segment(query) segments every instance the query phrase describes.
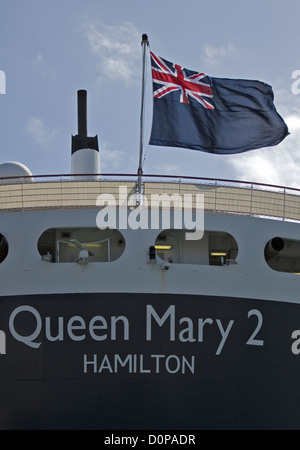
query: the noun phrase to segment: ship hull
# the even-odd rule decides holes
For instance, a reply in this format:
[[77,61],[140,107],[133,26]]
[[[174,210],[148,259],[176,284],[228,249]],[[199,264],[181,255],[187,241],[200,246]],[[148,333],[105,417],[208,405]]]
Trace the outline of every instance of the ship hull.
[[299,403],[300,399],[299,378],[300,358],[295,330],[300,328],[299,317],[300,305],[285,302],[215,296],[127,293],[75,293],[66,294],[11,296],[1,298],[0,309],[1,350],[0,359],[0,429],[84,429],[123,430],[128,429],[159,430],[174,429],[189,430],[212,429],[300,429]]

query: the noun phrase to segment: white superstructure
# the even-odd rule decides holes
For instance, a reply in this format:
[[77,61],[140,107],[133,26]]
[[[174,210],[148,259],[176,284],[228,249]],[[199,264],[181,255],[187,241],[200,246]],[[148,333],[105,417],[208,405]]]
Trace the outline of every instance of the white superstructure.
[[[204,192],[205,217],[204,217],[204,238],[194,241],[185,240],[185,230],[166,229],[151,229],[150,212],[148,229],[132,229],[100,230],[97,226],[97,215],[104,206],[97,206],[97,198],[101,193],[118,195],[118,186],[126,186],[129,193],[134,187],[134,182],[121,179],[117,181],[41,181],[37,179],[34,183],[17,183],[0,186],[1,234],[5,239],[8,249],[0,265],[1,295],[19,295],[43,293],[88,292],[129,292],[174,293],[232,296],[242,298],[254,298],[299,303],[300,261],[299,218],[300,204],[298,192],[288,193],[255,186],[250,189],[230,184],[213,186],[203,181],[196,183],[165,183],[150,181],[145,183],[145,193],[167,193]],[[269,251],[273,238],[282,238],[285,247],[279,251]],[[86,248],[90,253],[85,264],[78,264],[78,253]],[[118,204],[116,208],[129,216],[137,213],[134,208]],[[149,247],[157,245],[155,261],[149,259]],[[282,201],[291,206],[280,213]],[[174,212],[171,207],[171,225]]]

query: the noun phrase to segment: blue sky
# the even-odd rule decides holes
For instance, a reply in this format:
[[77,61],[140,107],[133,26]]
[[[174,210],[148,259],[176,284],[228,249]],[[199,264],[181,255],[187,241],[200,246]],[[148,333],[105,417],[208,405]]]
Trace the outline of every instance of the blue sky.
[[257,79],[271,84],[274,91],[276,108],[289,127],[291,134],[277,146],[236,155],[212,155],[197,151],[148,145],[152,114],[152,102],[150,62],[147,67],[145,124],[144,173],[184,175],[254,181],[300,187],[300,95],[292,92],[293,72],[300,69],[299,34],[300,1],[296,0],[219,0],[182,2],[177,0],[152,0],[148,3],[134,0],[0,0],[0,69],[6,74],[6,95],[0,95],[0,164],[9,161],[18,161],[26,165],[34,175],[71,173],[71,134],[77,134],[77,89],[88,90],[88,132],[90,136],[98,135],[99,141],[102,173],[137,173],[139,153],[139,128],[141,97],[142,58],[141,33],[148,33],[151,50],[168,60],[193,70],[204,72],[215,77]]

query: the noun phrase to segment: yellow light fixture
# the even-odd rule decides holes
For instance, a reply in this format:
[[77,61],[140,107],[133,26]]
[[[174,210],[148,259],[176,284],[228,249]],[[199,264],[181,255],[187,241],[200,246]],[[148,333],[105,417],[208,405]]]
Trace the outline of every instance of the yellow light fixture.
[[155,245],[155,249],[158,250],[169,250],[173,248],[173,246],[171,245]]
[[227,252],[211,252],[210,255],[213,256],[227,256]]

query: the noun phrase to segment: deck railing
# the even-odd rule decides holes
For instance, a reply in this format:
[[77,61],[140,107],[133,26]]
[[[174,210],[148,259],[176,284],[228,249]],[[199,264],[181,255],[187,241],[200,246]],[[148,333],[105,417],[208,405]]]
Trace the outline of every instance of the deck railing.
[[[239,181],[206,178],[147,175],[143,175],[143,196],[149,200],[152,194],[179,194],[183,198],[186,193],[192,196],[193,206],[197,194],[203,194],[205,211],[268,217],[281,220],[300,221],[300,190],[287,187]],[[93,179],[94,175],[85,174],[75,175],[64,175],[45,175],[17,178],[18,177],[0,178],[0,211],[10,211],[36,209],[98,208],[96,201],[100,194],[111,194],[116,200],[116,205],[123,207],[126,203],[126,197],[136,192],[137,175],[128,174],[101,174],[98,180]]]

